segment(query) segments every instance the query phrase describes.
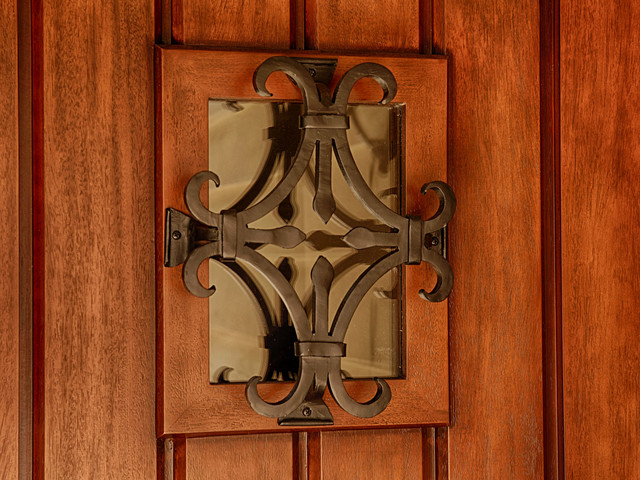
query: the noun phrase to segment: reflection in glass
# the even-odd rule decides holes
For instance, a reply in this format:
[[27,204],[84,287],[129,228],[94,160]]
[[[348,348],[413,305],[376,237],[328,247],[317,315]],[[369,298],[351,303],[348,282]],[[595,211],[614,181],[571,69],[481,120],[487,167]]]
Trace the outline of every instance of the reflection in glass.
[[[244,382],[256,374],[267,380],[294,380],[298,369],[298,360],[292,348],[296,337],[286,309],[270,284],[249,266],[210,261],[209,275],[218,290],[210,298],[210,379],[211,383]],[[209,100],[209,169],[219,175],[221,186],[209,190],[209,205],[214,212],[229,209],[243,210],[265,197],[281,180],[294,158],[299,139],[300,103]],[[276,266],[291,283],[310,315],[312,286],[309,272],[320,254],[333,264],[335,275],[329,299],[329,319],[333,317],[347,291],[362,272],[385,253],[385,249],[373,248],[357,251],[344,244],[341,239],[351,228],[362,226],[383,231],[388,230],[371,215],[350,190],[335,161],[332,162],[332,188],[337,207],[333,216],[326,225],[313,210],[315,156],[302,179],[279,207],[249,226],[257,228],[275,228],[291,224],[307,234],[307,240],[291,250],[271,245],[259,246],[258,251]],[[346,335],[347,355],[342,361],[343,375],[350,378],[397,377],[402,374],[401,356],[401,270],[396,268],[380,278],[360,303]],[[352,152],[360,171],[374,193],[391,209],[400,212],[400,181],[398,152],[401,106],[358,105],[349,107],[350,126],[348,137]]]

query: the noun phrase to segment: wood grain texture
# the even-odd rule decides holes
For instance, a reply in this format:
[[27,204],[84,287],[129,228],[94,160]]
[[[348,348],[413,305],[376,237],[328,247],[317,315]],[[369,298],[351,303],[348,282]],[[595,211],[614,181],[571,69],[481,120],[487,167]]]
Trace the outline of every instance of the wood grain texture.
[[543,478],[541,334],[541,231],[539,111],[539,30],[537,1],[479,3],[473,0],[447,0],[445,10],[446,52],[450,58],[449,97],[449,182],[457,195],[458,207],[449,232],[450,258],[456,278],[450,300],[450,363],[452,410],[452,426],[449,430],[449,479]]
[[28,2],[17,2],[18,50],[18,146],[19,168],[18,177],[19,255],[19,424],[18,456],[19,458],[18,475],[20,479],[33,477],[34,439],[34,423],[36,419],[33,406],[34,390],[34,334],[34,271],[36,271],[33,254],[34,246],[33,223],[34,178],[33,129],[35,116],[33,107],[34,65],[33,43],[37,37],[32,24],[32,8],[38,6]]
[[284,480],[294,478],[292,444],[292,434],[272,434],[267,435],[226,436],[203,438],[195,438],[187,439],[186,454],[186,480],[235,480],[240,479],[255,480]]
[[567,479],[619,479],[640,478],[640,355],[637,344],[640,333],[640,241],[637,236],[640,229],[640,114],[640,4],[632,0],[614,2],[580,1],[561,1],[561,32],[562,234],[564,397],[565,405],[565,466]]
[[449,464],[448,438],[449,428],[442,427],[440,428],[436,428],[436,472],[435,478],[438,480],[449,480],[449,474],[448,470]]
[[205,44],[209,45],[266,48],[289,48],[291,43],[291,15],[296,13],[291,10],[292,0],[239,0],[230,2],[225,0],[181,0],[177,3],[182,5],[181,15],[174,15],[174,31],[181,32],[182,38],[178,38],[179,43],[190,44]]
[[45,194],[46,186],[44,180],[45,163],[44,158],[44,55],[43,34],[43,0],[33,0],[31,4],[31,108],[31,194],[32,226],[31,251],[28,255],[30,260],[32,285],[30,293],[32,305],[31,344],[32,361],[31,366],[32,393],[31,411],[32,415],[31,470],[33,478],[39,479],[45,477],[44,459],[45,455],[45,414],[44,410],[45,396],[45,363],[44,356],[46,303],[45,220]]
[[307,468],[306,472],[307,478],[304,477],[300,480],[322,480],[322,464],[323,456],[321,432],[319,431],[307,433]]
[[446,0],[422,0],[431,4],[431,32],[425,30],[425,36],[431,34],[431,45],[433,54],[443,54],[445,49],[445,8]]
[[322,480],[365,480],[386,479],[391,480],[418,479],[422,478],[422,435],[420,427],[409,429],[327,432],[321,433],[322,449]]
[[[158,96],[162,102],[159,118],[158,171],[157,245],[158,317],[158,434],[199,434],[215,432],[269,431],[277,428],[276,420],[256,414],[245,401],[244,384],[209,385],[209,349],[208,300],[193,297],[184,287],[181,268],[164,268],[163,263],[164,212],[169,206],[186,212],[182,191],[190,178],[208,166],[208,122],[206,113],[209,98],[257,98],[250,80],[259,63],[276,53],[193,50],[174,47],[158,49],[162,89]],[[382,426],[427,423],[445,425],[449,420],[448,362],[447,349],[447,302],[432,304],[421,300],[416,293],[425,286],[428,268],[424,265],[406,267],[406,291],[414,293],[406,298],[406,379],[391,379],[392,401],[380,415],[366,419],[353,417],[338,407],[327,391],[325,398],[338,426]],[[446,84],[446,63],[444,58],[415,57],[398,58],[385,57],[376,59],[392,70],[398,80],[398,92],[395,101],[406,104],[406,214],[425,215],[426,199],[419,192],[425,182],[437,179],[446,180]],[[274,74],[267,84],[275,99],[299,99],[299,93],[283,74]],[[377,83],[362,81],[353,89],[351,100],[371,103],[380,98],[381,92]],[[346,381],[346,389],[359,401],[368,401],[376,393],[373,381]],[[262,384],[260,390],[267,399],[274,401],[286,397],[292,384]],[[345,71],[355,65],[370,60],[366,57],[341,55],[332,88]]]
[[[168,477],[172,480],[186,480],[187,462],[186,454],[187,445],[187,441],[185,437],[179,437],[170,440],[172,444],[171,448],[172,458],[172,477]],[[165,475],[168,473],[166,470]]]
[[437,480],[436,438],[436,428],[432,427],[423,427],[421,430],[422,443],[421,448],[421,459],[414,459],[417,460],[421,460],[422,465],[421,468],[423,480]]
[[560,170],[561,166],[560,149],[560,29],[559,0],[540,0],[540,111],[542,226],[543,332],[544,447],[545,479],[555,480],[564,478],[563,427],[562,351],[562,286],[561,263]]
[[409,52],[418,53],[421,49],[420,20],[419,0],[389,0],[382,2],[375,0],[307,0],[305,20],[305,48],[310,49],[328,51]]
[[3,220],[4,227],[3,242],[3,259],[0,277],[0,383],[2,390],[0,397],[0,478],[18,478],[19,396],[18,374],[19,364],[19,245],[18,190],[18,62],[17,2],[1,2],[0,7],[0,29],[3,33],[3,46],[0,50],[0,113],[0,133],[0,216]]
[[45,250],[38,255],[44,255],[46,292],[44,332],[45,354],[45,475],[47,479],[90,478],[150,479],[155,477],[154,392],[154,283],[153,214],[154,210],[153,105],[153,0],[91,2],[50,0],[43,5],[44,84],[44,130]]

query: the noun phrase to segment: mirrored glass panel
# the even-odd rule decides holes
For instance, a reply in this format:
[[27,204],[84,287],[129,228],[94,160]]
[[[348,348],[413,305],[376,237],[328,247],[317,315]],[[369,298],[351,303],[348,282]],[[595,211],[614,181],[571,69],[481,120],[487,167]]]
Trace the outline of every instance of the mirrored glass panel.
[[[243,382],[256,375],[268,381],[293,380],[297,375],[298,361],[293,348],[296,336],[283,303],[269,283],[249,265],[210,261],[209,282],[216,285],[217,291],[209,299],[210,325],[210,383]],[[209,189],[209,205],[214,212],[229,209],[244,210],[266,196],[283,177],[295,156],[300,134],[299,126],[300,104],[279,102],[209,100],[209,169],[219,175],[221,186]],[[274,264],[293,286],[311,318],[312,297],[311,270],[320,254],[330,261],[335,271],[329,299],[329,315],[331,319],[351,286],[365,269],[388,251],[377,247],[360,250],[351,249],[340,238],[356,226],[365,226],[373,230],[387,231],[353,194],[334,159],[332,163],[332,187],[337,209],[326,225],[313,209],[315,162],[314,155],[302,179],[279,207],[249,226],[265,229],[291,225],[306,233],[307,239],[292,250],[272,245],[259,246],[257,251]],[[343,376],[347,378],[398,377],[402,375],[402,295],[401,268],[395,268],[379,279],[362,300],[353,318],[345,339],[346,355],[342,362]],[[349,108],[350,125],[348,140],[357,165],[372,191],[390,208],[399,213],[401,209],[400,185],[401,105],[356,105]]]

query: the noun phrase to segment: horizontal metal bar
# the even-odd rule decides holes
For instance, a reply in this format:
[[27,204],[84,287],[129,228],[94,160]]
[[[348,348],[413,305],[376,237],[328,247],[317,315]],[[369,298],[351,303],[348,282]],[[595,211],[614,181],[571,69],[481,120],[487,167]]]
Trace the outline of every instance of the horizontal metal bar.
[[295,355],[300,356],[327,357],[342,357],[346,356],[346,344],[339,342],[315,342],[299,342],[295,343],[294,348]]
[[300,117],[300,127],[304,129],[307,128],[340,129],[348,129],[350,126],[349,117],[341,115],[329,114],[321,114],[317,115],[304,115]]

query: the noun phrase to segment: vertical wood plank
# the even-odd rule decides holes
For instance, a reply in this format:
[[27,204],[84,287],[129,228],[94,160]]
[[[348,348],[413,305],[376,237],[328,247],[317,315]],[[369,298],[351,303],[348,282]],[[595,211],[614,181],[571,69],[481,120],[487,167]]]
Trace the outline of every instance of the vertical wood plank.
[[448,439],[449,428],[436,428],[436,473],[435,478],[438,480],[448,480],[449,478],[448,468],[449,464]]
[[308,432],[294,432],[292,435],[292,480],[308,480]]
[[0,29],[3,33],[4,40],[0,55],[0,80],[2,87],[0,91],[0,133],[0,202],[0,216],[4,223],[2,273],[0,277],[0,383],[3,391],[0,397],[0,478],[18,478],[19,394],[18,378],[19,360],[19,229],[18,206],[18,61],[17,2],[9,1],[0,3]]
[[45,478],[125,478],[150,479],[155,477],[154,390],[154,242],[153,71],[153,49],[154,31],[153,0],[87,2],[79,0],[45,0],[43,8],[44,92],[44,252],[46,294],[44,327],[45,445]]
[[170,43],[179,44],[184,44],[184,22],[183,15],[184,13],[183,0],[165,0],[165,2],[169,2],[170,5],[162,5],[163,11],[162,13],[166,19],[167,14],[165,9],[170,6],[170,20],[171,28]]
[[437,480],[437,474],[436,429],[432,427],[424,427],[421,429],[422,439],[422,480]]
[[322,480],[365,480],[384,479],[393,480],[422,478],[422,433],[419,427],[409,429],[379,430],[369,430],[334,432],[325,432],[321,433],[322,449]]
[[34,213],[34,139],[33,130],[35,117],[33,100],[34,92],[34,76],[41,77],[40,71],[34,75],[34,39],[38,37],[33,26],[33,7],[39,7],[36,2],[17,2],[18,58],[18,113],[19,167],[18,171],[19,259],[19,402],[18,478],[22,480],[34,477],[34,414],[34,293],[35,289],[34,272],[38,270],[34,262],[34,237],[33,233]]
[[564,396],[565,408],[565,465],[567,478],[592,479],[627,479],[640,477],[640,356],[637,344],[640,337],[640,241],[637,236],[640,229],[640,114],[640,4],[635,0],[601,2],[592,0],[562,0],[561,5],[561,37],[562,233]]
[[307,453],[308,480],[322,480],[322,463],[323,457],[321,432],[308,432]]
[[31,179],[32,239],[31,243],[32,287],[32,327],[31,331],[32,369],[31,373],[32,381],[32,444],[32,474],[35,479],[45,478],[44,461],[45,440],[44,435],[45,421],[44,404],[45,400],[44,349],[45,334],[44,327],[44,319],[46,315],[45,242],[45,218],[44,151],[44,117],[43,113],[44,93],[43,0],[32,0],[31,5],[31,117],[31,147],[32,162]]
[[171,460],[172,474],[171,480],[186,480],[187,452],[186,453],[187,446],[187,442],[185,437],[178,437],[171,440],[171,452],[172,456]]
[[540,112],[542,223],[543,337],[544,446],[545,479],[556,480],[564,478],[563,429],[562,348],[562,284],[561,265],[560,168],[561,164],[560,151],[560,30],[559,0],[540,0]]
[[285,480],[293,478],[294,471],[292,444],[292,434],[269,434],[265,435],[229,436],[194,438],[187,439],[187,470],[186,480],[206,480],[210,479],[223,480],[250,479],[273,480]]
[[292,6],[292,0],[240,0],[231,2],[223,0],[179,0],[182,8],[178,15],[174,15],[174,31],[180,31],[182,35],[178,43],[191,44],[203,44],[221,46],[228,46],[287,49],[291,46],[292,40],[291,23],[296,10]]
[[305,44],[308,49],[328,51],[371,51],[410,52],[419,53],[421,46],[419,0],[389,0],[382,2],[375,0],[306,0],[306,21]]
[[454,479],[491,478],[543,478],[541,335],[541,230],[539,114],[539,40],[538,1],[530,0],[515,3],[504,0],[482,4],[473,0],[447,0],[445,10],[446,52],[449,56],[449,181],[458,197],[458,208],[450,227],[450,261],[457,279],[449,301],[452,426],[449,430],[449,478]]
[[431,4],[432,20],[431,32],[432,54],[443,54],[445,49],[445,6],[446,0],[430,0]]

